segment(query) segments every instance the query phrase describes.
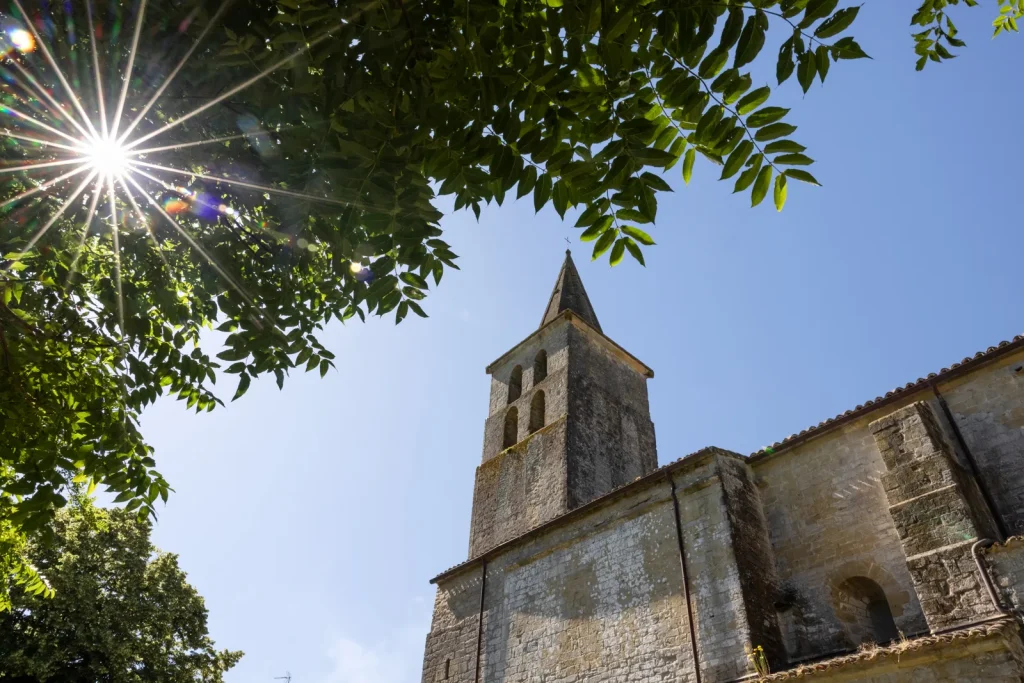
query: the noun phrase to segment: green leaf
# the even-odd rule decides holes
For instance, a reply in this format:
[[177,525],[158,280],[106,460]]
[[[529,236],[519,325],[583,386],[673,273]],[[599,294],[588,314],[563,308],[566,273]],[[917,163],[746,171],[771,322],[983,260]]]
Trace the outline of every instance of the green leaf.
[[643,223],[649,223],[651,222],[645,215],[634,209],[624,208],[616,211],[616,217],[623,220],[628,220]]
[[751,114],[747,119],[747,125],[752,128],[758,128],[777,121],[784,117],[790,110],[787,108],[776,107],[765,107]]
[[832,47],[832,54],[834,58],[848,60],[853,59],[870,58],[852,38],[848,37],[838,40]]
[[742,32],[737,45],[735,53],[734,67],[739,68],[752,62],[760,52],[764,44],[766,30],[768,25],[767,16],[759,10],[755,13],[750,15]]
[[250,385],[251,379],[250,375],[246,374],[242,374],[239,379],[239,383],[235,393],[232,399],[232,401],[236,400],[245,394]]
[[815,31],[814,35],[818,38],[829,38],[840,33],[849,27],[858,16],[860,6],[841,9],[820,25]]
[[729,50],[735,45],[739,38],[744,24],[744,13],[742,9],[738,7],[732,7],[729,11],[729,15],[722,30],[719,47],[720,49]]
[[798,128],[790,124],[782,123],[774,123],[759,129],[755,135],[755,139],[759,142],[763,142],[786,136],[794,132]]
[[553,205],[560,217],[564,219],[564,216],[569,204],[569,193],[568,188],[564,179],[560,179],[554,184],[553,193]]
[[631,240],[627,240],[626,244],[626,248],[629,252],[641,265],[645,267],[645,261],[641,250],[637,244]]
[[701,63],[697,74],[704,79],[712,78],[719,73],[728,61],[729,51],[717,48],[709,53]]
[[626,225],[621,227],[621,231],[635,240],[646,246],[650,246],[655,244],[654,240],[645,232],[634,226]]
[[537,169],[531,165],[525,167],[517,185],[517,199],[521,198],[532,191],[537,179]]
[[658,191],[664,191],[669,192],[673,191],[670,185],[661,177],[650,172],[645,172],[641,174],[641,179],[650,187]]
[[761,203],[767,194],[771,184],[772,170],[770,166],[764,166],[758,174],[753,186],[751,198],[751,206],[755,207]]
[[686,152],[682,169],[682,174],[685,184],[689,185],[691,178],[696,154],[695,149],[691,147]]
[[417,274],[411,271],[405,271],[399,276],[402,281],[414,287],[421,289],[427,289],[428,287],[426,280]]
[[816,21],[825,17],[832,13],[838,3],[838,0],[810,0],[807,5],[803,19],[799,22],[798,27],[802,29],[806,29]]
[[764,151],[769,154],[786,153],[798,153],[803,152],[807,149],[805,147],[791,140],[780,140],[769,143],[764,149]]
[[613,267],[618,265],[622,260],[624,256],[627,238],[621,238],[616,241],[612,249],[610,260],[610,265]]
[[737,112],[741,115],[745,115],[751,112],[766,101],[770,95],[771,91],[769,87],[765,86],[749,93],[738,102],[737,107]]
[[596,203],[586,208],[579,217],[575,224],[575,227],[582,228],[592,225],[597,219],[601,217],[603,210],[600,204]]
[[654,148],[633,149],[631,153],[634,159],[645,165],[658,166],[663,167],[675,160],[675,156],[668,152]]
[[755,180],[761,167],[764,157],[760,154],[755,154],[748,163],[748,168],[739,177],[734,187],[734,193],[743,191],[749,187]]
[[781,212],[785,204],[787,195],[787,183],[785,174],[776,176],[774,191],[774,200],[777,211]]
[[592,256],[592,260],[596,260],[606,252],[613,244],[617,236],[617,230],[607,230],[600,238],[595,245]]
[[547,173],[543,173],[537,180],[534,190],[534,201],[535,211],[539,213],[550,197],[552,189],[552,182],[550,177]]
[[591,241],[596,239],[602,235],[613,223],[613,216],[604,216],[594,223],[592,226],[582,233],[580,237],[581,241]]
[[788,165],[809,165],[814,163],[814,161],[805,155],[800,153],[793,153],[780,155],[774,158],[773,162],[777,164]]
[[787,176],[813,185],[820,186],[820,183],[811,174],[804,170],[800,169],[786,169],[783,173]]
[[819,77],[822,83],[824,82],[830,67],[829,51],[828,47],[824,45],[820,45],[815,52],[815,60]]
[[729,178],[736,174],[747,160],[753,150],[753,143],[748,140],[742,140],[730,155],[726,161],[720,180]]
[[813,83],[814,78],[817,73],[816,60],[814,53],[809,50],[800,55],[797,71],[797,78],[805,94]]
[[776,70],[777,81],[780,85],[788,79],[793,73],[795,66],[792,40],[788,40],[781,46],[778,58]]

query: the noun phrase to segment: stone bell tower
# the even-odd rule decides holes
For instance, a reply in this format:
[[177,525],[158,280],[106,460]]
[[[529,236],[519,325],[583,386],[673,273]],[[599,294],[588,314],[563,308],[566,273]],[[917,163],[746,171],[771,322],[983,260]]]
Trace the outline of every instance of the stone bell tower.
[[485,369],[491,378],[489,415],[486,421],[482,461],[476,472],[469,552],[471,558],[655,470],[657,466],[654,426],[650,418],[646,380],[653,376],[653,371],[605,336],[568,250],[539,328]]

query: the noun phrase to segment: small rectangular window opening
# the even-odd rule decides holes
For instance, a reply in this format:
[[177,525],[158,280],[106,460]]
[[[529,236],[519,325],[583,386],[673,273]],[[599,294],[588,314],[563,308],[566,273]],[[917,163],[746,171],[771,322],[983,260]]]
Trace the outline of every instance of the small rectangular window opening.
[[448,680],[450,676],[450,666],[451,662],[450,658],[445,660],[444,675],[444,680]]

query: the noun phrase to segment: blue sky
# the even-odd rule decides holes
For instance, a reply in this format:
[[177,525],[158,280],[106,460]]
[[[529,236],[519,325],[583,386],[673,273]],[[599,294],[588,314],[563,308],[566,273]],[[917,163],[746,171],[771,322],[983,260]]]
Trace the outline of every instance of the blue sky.
[[989,41],[993,5],[956,13],[970,47],[957,59],[916,74],[908,24],[913,4],[876,1],[866,3],[853,32],[875,60],[841,63],[805,97],[789,82],[777,97],[794,108],[795,136],[819,162],[812,168],[824,188],[791,183],[789,204],[781,215],[767,204],[753,211],[709,165],[698,163],[691,186],[684,188],[676,168],[668,176],[677,193],[662,199],[646,270],[628,260],[616,269],[589,260],[589,251],[549,207],[536,216],[527,201],[485,209],[478,225],[470,213],[454,214],[441,223],[461,260],[427,301],[430,318],[329,326],[322,339],[339,357],[335,373],[292,376],[280,392],[271,378],[256,383],[242,401],[197,417],[175,402],[161,402],[144,415],[144,428],[176,493],[161,514],[154,541],[175,553],[211,609],[210,629],[218,645],[248,652],[229,681],[269,681],[290,671],[296,683],[415,683],[433,599],[429,578],[466,558],[474,470],[480,457],[488,388],[484,367],[537,327],[570,235],[583,279],[606,334],[656,370],[648,386],[662,464],[709,444],[747,453],[1023,331],[1024,233],[1020,216],[1019,112],[1024,108],[1018,74],[1023,45],[1015,35]]

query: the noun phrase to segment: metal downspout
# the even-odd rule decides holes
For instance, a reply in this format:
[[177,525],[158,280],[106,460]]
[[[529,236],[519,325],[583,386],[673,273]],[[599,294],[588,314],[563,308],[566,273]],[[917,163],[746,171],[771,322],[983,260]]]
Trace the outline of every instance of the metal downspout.
[[695,678],[695,683],[701,683],[702,679],[699,660],[694,617],[690,596],[690,586],[680,519],[680,509],[674,480],[670,473],[665,474],[671,487],[675,524],[677,535],[678,550],[681,564],[682,580],[687,612],[691,646],[693,655]]
[[485,596],[487,564],[486,560],[482,560],[482,564],[481,585],[478,618],[478,628],[476,658],[474,680],[475,683],[479,683],[480,679],[480,671],[482,644],[484,602]]

